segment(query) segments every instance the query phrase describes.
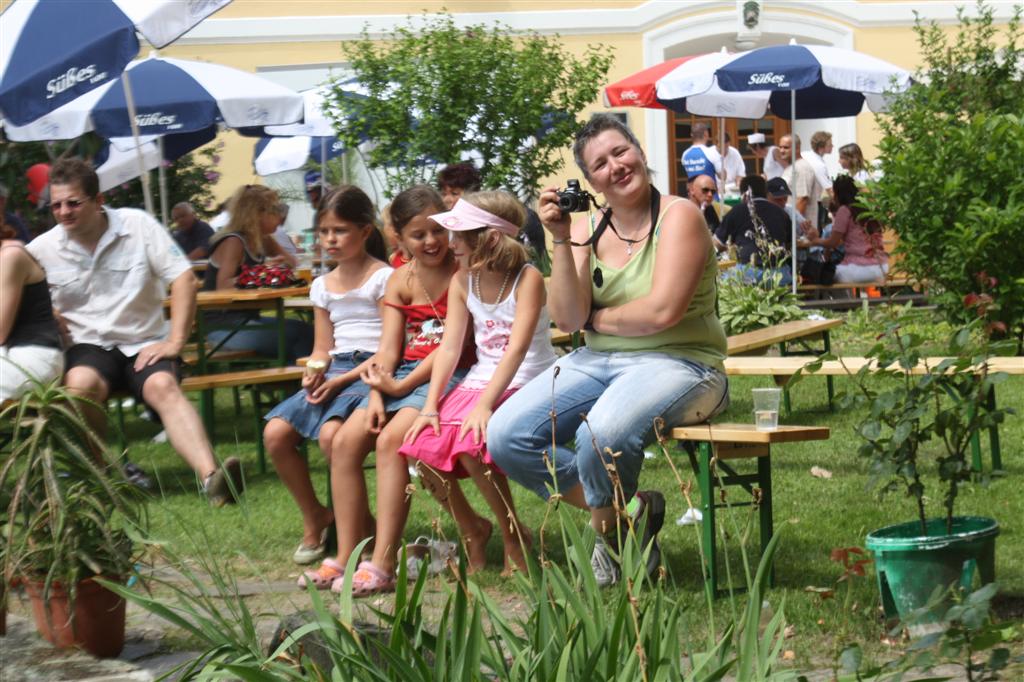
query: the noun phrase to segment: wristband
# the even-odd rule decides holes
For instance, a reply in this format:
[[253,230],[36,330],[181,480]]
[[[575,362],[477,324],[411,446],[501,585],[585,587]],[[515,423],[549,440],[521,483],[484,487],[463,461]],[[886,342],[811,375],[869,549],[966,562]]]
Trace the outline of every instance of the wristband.
[[570,244],[571,246],[571,238],[567,238],[562,240],[552,239],[552,245],[558,246],[556,245]]
[[439,417],[439,413],[437,412],[425,412],[421,411],[419,414],[420,417],[432,418],[433,417]]

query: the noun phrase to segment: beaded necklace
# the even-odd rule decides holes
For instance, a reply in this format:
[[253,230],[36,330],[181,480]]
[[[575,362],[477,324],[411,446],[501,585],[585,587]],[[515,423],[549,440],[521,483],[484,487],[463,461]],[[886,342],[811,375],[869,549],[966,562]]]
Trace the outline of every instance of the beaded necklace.
[[476,296],[483,306],[485,310],[492,311],[496,309],[503,299],[504,293],[509,282],[511,270],[507,270],[504,279],[500,288],[495,302],[491,304],[484,302],[481,291],[480,284],[480,277],[478,273],[475,278],[471,273],[470,278]]

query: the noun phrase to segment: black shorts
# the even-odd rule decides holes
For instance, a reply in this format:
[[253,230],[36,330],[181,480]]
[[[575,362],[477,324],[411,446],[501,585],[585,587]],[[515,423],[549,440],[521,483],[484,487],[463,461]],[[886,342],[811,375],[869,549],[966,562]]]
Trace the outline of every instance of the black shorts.
[[126,357],[117,347],[109,350],[91,344],[75,344],[65,352],[65,372],[77,366],[87,366],[95,369],[108,385],[111,393],[120,390],[129,390],[138,401],[143,402],[142,390],[147,379],[154,374],[160,372],[169,372],[174,376],[177,382],[181,382],[181,361],[177,359],[163,359],[137,372],[133,369],[136,356]]

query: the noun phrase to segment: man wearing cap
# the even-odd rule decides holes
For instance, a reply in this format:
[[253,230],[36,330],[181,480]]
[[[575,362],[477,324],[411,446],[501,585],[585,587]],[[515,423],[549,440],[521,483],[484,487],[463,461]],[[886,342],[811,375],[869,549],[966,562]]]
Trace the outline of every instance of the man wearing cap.
[[320,201],[324,193],[323,179],[321,173],[316,171],[308,171],[305,175],[305,185],[307,196],[315,212],[319,207]]
[[717,184],[720,178],[724,176],[723,161],[719,152],[713,145],[710,139],[709,126],[702,122],[698,122],[693,125],[692,132],[692,145],[682,153],[681,162],[689,180],[698,175],[705,175],[709,177]]
[[208,257],[209,239],[215,233],[210,225],[197,217],[191,204],[187,202],[180,202],[171,209],[171,218],[178,228],[172,232],[172,236],[189,260],[199,260]]
[[[767,192],[765,180],[757,175],[748,175],[740,181],[740,190],[743,194],[749,189],[760,226],[755,224],[745,200],[726,213],[714,235],[717,242],[726,245],[732,242],[737,248],[737,258],[739,271],[749,282],[760,282],[762,268],[776,269],[782,276],[780,284],[787,285],[792,282],[792,273],[789,261],[790,251],[791,219],[787,212],[766,198]],[[781,179],[776,178],[772,182],[782,183]]]
[[794,205],[799,214],[817,230],[819,223],[819,200],[825,189],[821,184],[811,163],[800,156],[800,137],[794,134],[786,136],[780,140],[780,145],[788,138],[792,143],[791,156],[794,160],[782,175],[795,200]]

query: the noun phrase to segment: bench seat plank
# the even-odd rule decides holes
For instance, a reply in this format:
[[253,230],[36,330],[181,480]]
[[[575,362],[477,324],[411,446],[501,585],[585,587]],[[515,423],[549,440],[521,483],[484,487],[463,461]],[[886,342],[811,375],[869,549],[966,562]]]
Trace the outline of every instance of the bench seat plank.
[[[804,366],[816,360],[815,356],[787,356],[785,357],[727,357],[724,362],[727,374],[745,376],[791,376]],[[848,356],[838,360],[824,361],[815,374],[823,376],[840,376],[856,373],[862,367],[875,361],[866,357]],[[988,360],[989,372],[1005,372],[1012,375],[1024,375],[1024,357],[993,357]],[[929,369],[937,366],[946,358],[940,357],[927,357],[911,370],[911,375],[922,375],[928,373]]]
[[188,377],[182,380],[181,387],[185,391],[199,391],[238,386],[249,386],[281,382],[296,381],[302,378],[304,371],[302,367],[274,367],[258,369]]
[[768,444],[817,440],[827,440],[830,435],[830,427],[782,425],[771,431],[758,431],[753,424],[701,424],[674,428],[671,433],[672,438],[679,440],[687,440],[718,443],[728,442],[733,443],[764,443]]

